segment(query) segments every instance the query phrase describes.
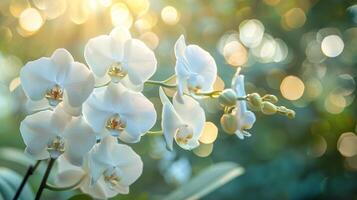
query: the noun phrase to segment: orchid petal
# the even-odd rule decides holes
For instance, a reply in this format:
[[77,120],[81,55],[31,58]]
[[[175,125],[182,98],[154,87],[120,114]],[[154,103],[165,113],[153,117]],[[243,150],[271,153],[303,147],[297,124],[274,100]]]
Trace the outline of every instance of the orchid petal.
[[89,151],[94,145],[96,142],[96,135],[89,125],[87,123],[83,117],[78,117],[74,119],[69,123],[64,131],[63,135],[65,139],[65,146],[66,152],[65,150],[64,156],[73,164],[78,166],[82,165],[83,159],[83,158]]
[[20,131],[25,144],[26,144],[26,152],[38,159],[44,159],[49,157],[48,151],[46,153],[47,148],[47,144],[58,134],[57,130],[53,128],[53,124],[51,120],[53,112],[49,110],[45,110],[47,111],[42,111],[32,115],[27,116],[21,123],[20,127]]
[[61,48],[55,50],[51,57],[51,61],[52,61],[57,70],[56,69],[57,74],[56,75],[56,79],[55,79],[58,84],[63,83],[66,76],[68,74],[72,64],[74,61],[73,56],[65,49]]
[[98,88],[94,90],[94,91],[84,104],[82,110],[83,110],[83,114],[86,119],[95,132],[99,133],[103,131],[105,128],[106,123],[109,118],[115,114],[108,102],[108,98],[105,98],[106,87],[102,87],[104,88]]
[[155,73],[157,65],[157,61],[154,54],[152,50],[145,45],[142,41],[135,39],[129,39],[125,44],[123,62],[122,60],[123,67],[127,72],[130,80],[134,85],[138,85],[143,84],[147,80]]
[[84,56],[87,63],[97,77],[103,77],[107,72],[110,66],[117,62],[112,58],[111,48],[112,40],[108,35],[103,35],[95,37],[89,40],[85,47]]
[[85,172],[82,168],[71,164],[64,156],[60,156],[57,160],[57,172],[55,178],[55,182],[56,186],[65,187],[69,187],[67,186],[73,185],[83,178],[84,175],[85,177]]
[[109,36],[111,37],[113,42],[111,46],[112,53],[112,55],[114,59],[119,61],[123,60],[124,52],[124,47],[127,40],[131,39],[131,35],[127,28],[121,27],[115,27],[111,32]]
[[193,137],[194,139],[198,139],[202,133],[203,127],[204,127],[205,117],[205,113],[201,106],[200,106],[198,102],[191,97],[185,95],[181,97],[183,98],[183,103],[180,103],[176,94],[173,99],[173,105],[176,111],[183,121],[186,124],[192,127],[193,129]]
[[[144,134],[153,127],[155,123],[157,118],[155,109],[153,105],[143,94],[126,89],[122,84],[118,83],[119,84],[110,84],[107,89],[105,93],[105,97],[108,101],[107,105],[113,109],[117,113],[126,121],[126,126],[125,131],[130,134],[132,138],[137,138]],[[126,137],[122,136],[121,138],[119,134],[119,138],[123,139],[124,142],[134,142],[129,140],[125,140]]]
[[176,58],[180,58],[184,56],[184,53],[186,46],[184,34],[183,36],[182,34],[176,42],[174,47],[175,51],[175,54]]
[[160,86],[159,92],[161,101],[163,105],[162,114],[162,122],[161,124],[164,135],[165,140],[167,149],[171,150],[172,152],[173,148],[173,143],[174,137],[178,128],[182,125],[182,121],[180,117],[178,115],[173,106],[165,94],[162,88]]
[[80,189],[81,189],[82,192],[88,194],[94,198],[99,199],[106,199],[111,197],[107,196],[106,192],[105,190],[106,186],[104,182],[105,181],[99,182],[99,181],[95,184],[94,185],[90,184],[90,179],[85,179],[81,185]]
[[143,170],[143,163],[139,155],[135,153],[135,152],[132,148],[127,145],[121,144],[116,144],[111,146],[111,150],[109,151],[116,156],[112,156],[112,159],[115,166],[121,173],[122,175],[120,178],[120,184],[126,186],[128,186],[135,182],[141,175]]
[[71,106],[76,107],[80,106],[88,97],[91,93],[93,91],[94,85],[94,77],[90,71],[84,64],[76,62],[73,62],[67,77],[66,78],[65,83],[63,86],[68,96],[68,102]]
[[89,154],[89,165],[90,173],[92,178],[91,183],[92,181],[92,185],[96,183],[102,175],[106,169],[110,167],[114,167],[115,165],[112,160],[112,156],[111,151],[114,145],[117,144],[117,140],[113,137],[111,136],[107,136],[102,139],[100,143],[95,145],[92,149]]
[[40,58],[40,59],[33,61],[28,62],[21,70],[20,73],[21,85],[23,88],[26,95],[32,100],[36,101],[40,100],[44,97],[46,92],[52,88],[56,83],[56,69],[52,61],[48,58]]
[[253,112],[249,111],[245,112],[245,114],[242,120],[242,124],[243,124],[245,129],[251,129],[256,120],[255,114]]
[[190,71],[197,74],[202,76],[204,80],[204,84],[202,86],[201,91],[206,92],[212,90],[212,87],[216,79],[217,73],[217,67],[215,61],[211,55],[200,47],[196,45],[190,45],[186,47],[185,52],[185,57],[186,59],[189,64]]

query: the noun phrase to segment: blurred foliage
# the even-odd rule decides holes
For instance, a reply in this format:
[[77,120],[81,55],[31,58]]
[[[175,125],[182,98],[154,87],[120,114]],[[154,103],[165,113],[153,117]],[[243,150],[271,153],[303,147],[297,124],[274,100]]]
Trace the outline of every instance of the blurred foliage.
[[[17,95],[11,95],[9,88],[11,81],[19,75],[19,70],[27,61],[50,55],[56,48],[64,47],[70,51],[78,61],[84,62],[83,49],[89,38],[107,33],[118,23],[122,23],[131,28],[133,35],[142,39],[155,51],[159,64],[158,71],[152,79],[157,80],[164,80],[174,72],[174,62],[173,45],[180,34],[186,34],[188,43],[197,44],[208,50],[216,59],[219,75],[228,89],[236,65],[243,66],[242,73],[246,74],[247,88],[248,92],[270,93],[279,97],[281,104],[293,108],[296,112],[296,117],[293,121],[281,116],[265,116],[257,113],[257,122],[251,131],[252,137],[242,141],[222,131],[218,122],[223,112],[207,112],[208,120],[214,122],[218,128],[219,133],[216,141],[206,148],[213,151],[199,157],[193,153],[176,148],[176,152],[169,154],[161,149],[159,136],[148,136],[143,138],[141,143],[132,145],[141,156],[144,162],[144,171],[142,176],[130,189],[130,194],[119,196],[113,199],[154,199],[170,193],[181,184],[185,185],[186,178],[217,162],[230,161],[238,163],[246,169],[245,174],[205,197],[208,199],[357,199],[357,178],[356,121],[355,84],[357,72],[357,3],[352,0],[186,0],[179,1],[167,0],[104,1],[98,0],[51,0],[52,6],[45,5],[46,0],[0,0],[0,146],[17,148],[20,152],[24,147],[18,128],[23,116],[22,99]],[[242,26],[248,19],[255,19],[263,25],[267,43],[259,48],[248,47],[239,35],[242,31]],[[168,168],[182,158],[188,160],[190,173],[179,178],[173,177]],[[156,87],[148,86],[145,91],[160,113],[161,107]],[[113,8],[119,3],[126,5],[130,15],[124,23],[117,18],[118,12]],[[24,174],[26,169],[17,166],[16,161],[0,158],[0,165],[16,170],[19,174]],[[61,194],[45,191],[46,198],[64,199],[74,195],[74,191]],[[38,10],[41,20],[31,13],[21,19],[21,14],[28,6]],[[325,40],[330,34],[339,36],[329,41]],[[234,49],[233,53],[227,48],[229,43]],[[284,79],[288,76],[298,77],[298,79]],[[167,6],[172,6],[177,14],[170,8],[163,10]],[[282,50],[277,54],[277,43]],[[33,179],[40,180],[38,172]],[[159,130],[160,120],[154,129]],[[149,2],[149,7],[143,6],[145,2]],[[0,154],[9,154],[1,149]],[[9,156],[16,160],[18,155]],[[351,132],[349,139],[345,132]],[[23,28],[31,29],[36,31],[27,31]]]
[[[12,199],[15,194],[16,191],[22,180],[21,176],[15,172],[9,169],[5,168],[1,167],[3,168],[0,168],[0,198],[3,199]],[[25,200],[29,198],[34,198],[33,192],[31,190],[28,184],[26,184],[22,192],[19,197],[20,200]]]

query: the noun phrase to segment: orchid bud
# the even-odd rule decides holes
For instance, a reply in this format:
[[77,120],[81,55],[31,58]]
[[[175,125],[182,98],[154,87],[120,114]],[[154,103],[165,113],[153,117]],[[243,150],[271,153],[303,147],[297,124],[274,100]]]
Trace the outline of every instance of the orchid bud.
[[261,107],[262,101],[262,100],[261,96],[257,93],[253,93],[248,95],[249,101],[253,107]]
[[226,132],[230,134],[234,134],[238,127],[237,124],[237,120],[235,115],[231,114],[225,114],[221,117],[220,121],[222,129]]
[[291,119],[295,118],[295,111],[289,109],[286,113],[286,116]]
[[220,105],[225,106],[229,106],[227,107],[234,106],[236,104],[237,98],[236,93],[231,89],[225,89],[220,95],[218,99],[218,100],[220,104]]
[[268,115],[272,115],[276,113],[277,112],[277,108],[273,103],[269,102],[263,102],[262,105],[261,110],[264,114]]
[[278,98],[274,95],[269,94],[265,95],[261,98],[265,101],[266,101],[270,102],[274,104],[278,102]]

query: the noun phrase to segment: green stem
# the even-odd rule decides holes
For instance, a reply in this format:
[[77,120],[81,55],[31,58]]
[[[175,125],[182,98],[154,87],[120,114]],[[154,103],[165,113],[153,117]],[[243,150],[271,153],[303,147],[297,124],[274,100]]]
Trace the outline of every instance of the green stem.
[[33,174],[39,165],[41,161],[42,160],[38,160],[35,164],[36,165],[30,165],[20,185],[13,199],[13,200],[17,200],[19,197],[21,193],[21,192],[30,176]]
[[247,96],[243,97],[237,97],[237,100],[240,101],[246,101],[247,100]]
[[40,200],[40,198],[42,194],[42,193],[46,186],[47,180],[48,179],[52,168],[54,164],[56,159],[54,158],[50,158],[47,168],[43,177],[40,185],[36,195],[35,200]]
[[85,176],[84,174],[80,179],[80,180],[75,183],[74,184],[69,186],[61,187],[56,186],[49,183],[46,183],[45,189],[46,188],[53,191],[63,191],[75,188],[76,187],[81,184],[82,181],[84,180]]
[[162,135],[163,133],[163,131],[161,130],[157,131],[148,131],[147,133],[151,135]]
[[166,83],[175,78],[177,76],[175,74],[171,76],[163,81],[160,82]]
[[168,88],[176,88],[176,84],[168,84],[163,81],[157,81],[149,80],[144,83],[147,85],[156,85]]
[[201,93],[194,93],[194,95],[201,96],[206,96],[214,98],[218,98],[222,91],[211,91],[213,92]]

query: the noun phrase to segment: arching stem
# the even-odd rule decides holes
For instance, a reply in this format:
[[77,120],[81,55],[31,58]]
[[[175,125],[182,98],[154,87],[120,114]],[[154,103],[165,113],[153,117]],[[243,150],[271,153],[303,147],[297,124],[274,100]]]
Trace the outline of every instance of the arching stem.
[[75,183],[74,184],[69,186],[61,187],[56,186],[49,183],[46,183],[46,187],[45,185],[46,189],[48,189],[54,191],[63,191],[75,188],[75,187],[79,186],[84,179],[85,177],[85,175],[83,175],[80,179],[80,180]]
[[42,193],[46,186],[47,180],[48,179],[52,168],[54,164],[56,159],[54,158],[50,158],[47,168],[43,177],[40,185],[36,195],[35,200],[39,200],[42,194]]
[[17,200],[19,197],[26,183],[29,178],[35,171],[39,165],[41,161],[42,160],[38,160],[35,164],[36,165],[31,165],[29,166],[25,175],[19,187],[16,192],[15,196],[14,196],[13,200]]
[[163,81],[157,81],[149,80],[144,83],[147,85],[156,85],[168,88],[176,88],[176,84],[168,84]]
[[147,133],[151,135],[162,135],[163,134],[163,130],[158,130],[160,131],[148,131]]

